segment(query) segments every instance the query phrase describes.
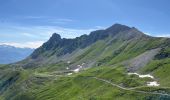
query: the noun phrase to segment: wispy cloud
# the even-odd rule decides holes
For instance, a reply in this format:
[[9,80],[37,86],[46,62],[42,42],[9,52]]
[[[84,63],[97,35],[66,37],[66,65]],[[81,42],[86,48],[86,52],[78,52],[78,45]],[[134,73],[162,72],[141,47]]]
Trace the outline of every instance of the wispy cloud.
[[29,37],[35,37],[35,35],[30,33],[20,33],[24,36]]
[[31,19],[42,19],[47,17],[45,16],[24,16],[20,17],[22,16],[17,16],[18,18]]
[[21,48],[30,48],[34,49],[39,47],[45,42],[43,41],[33,41],[31,42],[26,42],[22,43],[16,42],[4,42],[0,43],[0,45],[7,45],[16,47]]
[[[0,40],[0,44],[12,45],[13,46],[25,48],[23,47],[34,48],[40,47],[39,46],[43,43],[48,40],[53,33],[57,33],[61,35],[62,38],[74,38],[80,36],[84,34],[88,34],[92,31],[96,30],[101,29],[101,27],[97,27],[86,29],[67,28],[63,27],[55,26],[30,26],[12,25],[8,25],[6,26],[7,30],[11,30],[9,31],[0,31],[0,35],[1,36]],[[4,27],[1,27],[1,24],[0,26],[0,30]]]
[[7,26],[10,28],[14,30],[15,31],[17,31],[17,33],[26,37],[30,37],[35,38],[39,37],[43,39],[45,39],[49,38],[50,35],[54,33],[58,33],[59,34],[64,38],[74,38],[84,34],[88,34],[92,31],[100,29],[102,29],[105,27],[97,27],[85,29],[84,29],[68,28],[56,26],[20,26],[14,25],[16,26],[9,26],[11,27]]
[[59,19],[61,18],[57,19],[53,18],[54,19],[47,19],[48,22],[56,24],[65,24],[70,23],[75,21],[76,20],[68,19]]
[[101,26],[95,26],[95,28],[100,29],[105,29],[107,27]]
[[170,33],[168,34],[169,33],[164,33],[154,34],[146,32],[144,33],[151,36],[160,37],[166,37],[170,38]]
[[16,16],[17,19],[32,20],[35,21],[48,23],[57,24],[66,24],[70,23],[75,22],[75,20],[67,18],[60,18],[45,16]]
[[170,38],[170,34],[159,34],[155,36],[159,37],[166,37]]

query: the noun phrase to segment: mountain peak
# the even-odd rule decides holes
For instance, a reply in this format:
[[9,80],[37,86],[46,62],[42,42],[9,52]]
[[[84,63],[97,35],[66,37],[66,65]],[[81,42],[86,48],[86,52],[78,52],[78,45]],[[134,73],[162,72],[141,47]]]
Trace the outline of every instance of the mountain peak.
[[53,43],[61,40],[61,36],[59,34],[55,33],[53,33],[48,42],[49,42],[48,45],[54,44]]
[[116,34],[120,32],[126,31],[131,29],[131,28],[125,25],[119,24],[115,24],[105,30],[106,31],[112,34]]
[[54,56],[54,54],[58,56],[64,55],[68,53],[72,53],[75,50],[79,48],[84,48],[96,42],[96,41],[104,39],[111,36],[111,37],[118,36],[117,38],[129,39],[140,36],[138,33],[141,33],[137,31],[133,31],[133,28],[131,28],[125,25],[117,24],[115,24],[110,27],[104,30],[99,30],[91,32],[89,35],[79,37],[72,39],[63,39],[59,34],[55,33],[54,32],[50,39],[39,48],[32,54],[32,58],[37,58],[37,57],[45,52],[46,52],[46,55],[50,55],[51,57],[52,53]]
[[61,39],[61,36],[58,34],[57,33],[53,33],[50,39]]
[[126,30],[131,29],[131,28],[125,25],[119,24],[117,23],[108,28],[109,29],[113,29],[111,30],[115,29],[113,30],[117,29],[121,29]]

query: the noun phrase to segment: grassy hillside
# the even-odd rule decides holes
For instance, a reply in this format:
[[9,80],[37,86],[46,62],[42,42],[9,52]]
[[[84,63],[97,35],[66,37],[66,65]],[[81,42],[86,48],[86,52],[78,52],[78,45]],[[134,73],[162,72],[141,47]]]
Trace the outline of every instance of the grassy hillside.
[[167,48],[164,48],[158,53],[153,61],[152,61],[141,70],[141,72],[146,73],[151,73],[155,76],[157,77],[157,78],[160,82],[162,86],[166,86],[169,87],[170,85],[170,79],[169,75],[170,69],[170,47],[165,47]]
[[[115,67],[99,67],[93,68],[83,71],[79,73],[68,76],[63,73],[62,76],[58,76],[54,74],[44,73],[39,73],[31,71],[32,73],[33,74],[29,75],[30,71],[20,72],[20,78],[3,93],[4,99],[25,100],[78,100],[106,100],[104,99],[110,100],[114,99],[125,100],[128,98],[131,100],[135,100],[137,99],[142,100],[146,99],[150,100],[161,99],[166,99],[170,98],[169,96],[157,94],[153,94],[151,93],[156,93],[155,90],[159,93],[164,93],[162,94],[170,93],[168,89],[150,87],[150,89],[149,90],[145,89],[147,80],[151,80],[153,79],[145,78],[141,79],[136,76],[131,76],[127,75],[126,71],[123,66],[119,66]],[[121,86],[122,87],[126,89],[124,89],[113,85],[111,83]],[[104,82],[106,81],[101,81],[100,79],[104,79],[110,82],[112,82],[110,83]],[[145,91],[146,93],[139,92],[139,90],[141,91]],[[134,87],[137,89],[130,89]]]
[[[127,98],[130,100],[153,100],[170,99],[170,77],[168,74],[170,71],[169,65],[170,67],[170,39],[166,38],[161,38],[151,37],[146,35],[134,28],[130,28],[125,26],[120,25],[116,25],[109,28],[105,30],[94,31],[89,35],[84,35],[80,37],[73,39],[62,39],[59,35],[55,34],[51,37],[49,41],[39,48],[28,58],[18,63],[0,67],[0,99],[9,100],[78,100],[111,100],[115,99],[122,100],[127,100]],[[142,74],[151,74],[155,78],[141,78],[136,75],[128,75],[129,72],[136,72]],[[155,87],[151,87],[147,86],[148,82],[152,82],[153,81],[159,82],[160,86]],[[79,70],[80,67],[80,72],[76,72],[75,70]]]

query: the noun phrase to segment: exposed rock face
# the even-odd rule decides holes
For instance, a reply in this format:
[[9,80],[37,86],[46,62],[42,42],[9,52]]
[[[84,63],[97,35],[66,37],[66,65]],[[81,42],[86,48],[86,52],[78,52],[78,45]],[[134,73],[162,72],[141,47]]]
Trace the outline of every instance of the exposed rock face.
[[[169,43],[170,43],[168,38],[159,38],[153,37],[146,35],[134,27],[130,27],[123,25],[119,24],[115,24],[110,27],[104,30],[97,30],[92,32],[88,35],[83,35],[79,37],[72,39],[61,38],[60,34],[54,33],[49,40],[40,47],[33,52],[28,58],[23,61],[19,62],[19,65],[24,66],[24,68],[29,68],[29,67],[45,65],[51,64],[55,64],[59,62],[64,62],[68,60],[72,60],[71,66],[73,67],[78,64],[80,64],[83,62],[88,62],[86,67],[90,67],[96,65],[96,66],[100,66],[104,64],[115,64],[119,62],[120,63],[124,61],[131,60],[129,65],[132,67],[128,67],[130,71],[135,71],[147,64],[153,59],[154,59],[156,54],[158,58],[169,57],[169,53],[162,53],[159,55],[157,55],[159,52],[158,48],[160,49],[169,45]],[[147,53],[147,51],[151,51],[150,50],[152,51]],[[119,56],[123,56],[119,58],[118,59]],[[108,54],[109,51],[109,56]],[[144,53],[143,55],[141,54]]]
[[[91,32],[90,35],[83,35],[74,39],[70,39],[60,38],[62,37],[58,34],[54,33],[50,39],[39,48],[35,50],[35,51],[31,56],[31,58],[35,59],[40,56],[41,56],[41,54],[46,52],[49,51],[51,51],[45,55],[51,56],[49,55],[54,54],[57,56],[65,55],[65,54],[73,52],[75,49],[80,48],[84,48],[90,45],[99,40],[105,39],[106,38],[110,36],[113,37],[122,32],[129,31],[129,32],[123,34],[128,38],[134,38],[131,36],[135,34],[138,32],[131,32],[135,30],[134,29],[124,25],[116,24],[110,27],[105,30],[99,30]],[[140,32],[137,33],[141,34]]]

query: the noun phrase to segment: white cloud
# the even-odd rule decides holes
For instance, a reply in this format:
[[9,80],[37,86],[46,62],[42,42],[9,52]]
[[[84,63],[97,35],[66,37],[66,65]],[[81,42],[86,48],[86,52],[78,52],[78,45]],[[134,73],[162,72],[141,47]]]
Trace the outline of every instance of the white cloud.
[[57,33],[61,35],[61,37],[66,38],[74,38],[80,36],[84,34],[88,34],[92,31],[100,29],[102,29],[105,27],[97,27],[86,29],[81,29],[67,28],[56,26],[12,26],[12,28],[17,30],[19,32],[16,32],[21,34],[19,35],[23,35],[27,37],[24,38],[28,37],[37,38],[41,39],[40,38],[44,40],[48,39],[53,33]]
[[56,24],[65,24],[70,23],[75,21],[75,20],[67,18],[59,18],[47,16],[15,16],[19,19],[22,19],[31,20],[43,22],[47,23]]
[[33,48],[34,49],[39,47],[45,42],[43,41],[34,41],[30,42],[19,43],[15,42],[8,42],[0,43],[0,45],[7,45],[16,47],[21,48]]
[[[0,44],[4,44],[13,46],[23,48],[27,47],[28,48],[36,48],[42,45],[42,43],[43,43],[49,39],[53,33],[57,33],[61,35],[62,38],[74,38],[80,36],[84,34],[88,34],[92,31],[97,30],[102,28],[103,30],[103,27],[97,27],[86,29],[67,28],[63,27],[55,26],[25,26],[17,25],[9,24],[11,25],[3,26],[5,25],[0,25],[0,34],[1,38],[0,40]],[[4,30],[3,32],[1,31]],[[8,31],[9,30],[11,31]]]
[[145,32],[145,34],[152,36],[159,37],[166,37],[170,38],[170,34],[167,33],[163,34],[154,34]]
[[98,28],[84,29],[73,29],[69,28],[57,27],[52,27],[46,26],[44,27],[38,27],[43,30],[45,30],[43,31],[47,34],[51,34],[50,35],[55,32],[59,34],[64,38],[74,38],[80,36],[84,34],[88,34],[92,31],[99,29]]
[[107,27],[99,26],[94,26],[98,29],[105,29]]
[[160,34],[155,36],[159,37],[166,37],[170,38],[170,34]]
[[60,19],[56,19],[59,21],[71,22],[75,21],[71,19],[62,18]]
[[47,18],[44,16],[21,16],[23,17],[19,16],[21,17],[16,16],[19,18],[30,19],[38,19]]
[[35,37],[35,35],[30,33],[23,33],[21,34],[27,37]]

